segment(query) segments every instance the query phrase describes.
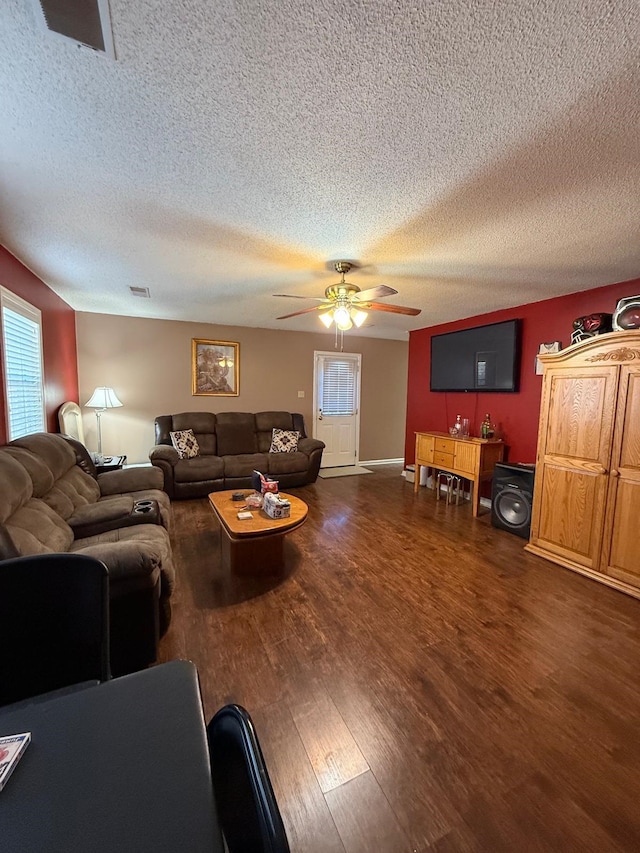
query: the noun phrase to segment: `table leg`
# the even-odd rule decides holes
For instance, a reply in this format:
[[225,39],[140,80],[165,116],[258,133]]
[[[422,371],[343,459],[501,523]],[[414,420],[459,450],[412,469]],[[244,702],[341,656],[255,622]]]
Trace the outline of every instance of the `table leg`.
[[284,565],[284,534],[270,534],[265,536],[240,539],[231,538],[223,527],[221,530],[221,540],[222,562],[224,567],[231,572],[242,573],[267,573],[281,570]]
[[475,479],[471,483],[472,493],[472,513],[473,517],[478,517],[479,501],[479,487],[480,481]]

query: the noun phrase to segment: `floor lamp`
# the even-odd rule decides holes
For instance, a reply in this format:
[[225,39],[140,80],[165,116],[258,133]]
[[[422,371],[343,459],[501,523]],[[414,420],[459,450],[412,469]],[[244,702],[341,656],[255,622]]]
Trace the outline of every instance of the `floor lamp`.
[[113,388],[101,386],[95,389],[90,399],[85,405],[94,408],[97,420],[98,450],[98,456],[101,461],[102,458],[101,418],[104,411],[110,408],[121,407],[123,404],[118,398]]

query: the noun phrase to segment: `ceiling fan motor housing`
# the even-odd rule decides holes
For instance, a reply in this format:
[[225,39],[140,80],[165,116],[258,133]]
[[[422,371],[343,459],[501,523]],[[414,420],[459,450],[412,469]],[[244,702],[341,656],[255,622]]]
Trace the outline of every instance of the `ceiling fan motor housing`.
[[337,284],[332,285],[326,288],[325,295],[327,299],[341,301],[350,301],[361,289],[357,286],[344,281]]

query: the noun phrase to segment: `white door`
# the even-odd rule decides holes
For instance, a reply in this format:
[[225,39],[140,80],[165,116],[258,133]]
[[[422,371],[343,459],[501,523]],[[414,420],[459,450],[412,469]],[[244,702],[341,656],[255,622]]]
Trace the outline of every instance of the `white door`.
[[322,468],[356,465],[358,459],[360,379],[361,354],[316,352],[314,367],[314,437],[324,442],[326,446],[323,452]]

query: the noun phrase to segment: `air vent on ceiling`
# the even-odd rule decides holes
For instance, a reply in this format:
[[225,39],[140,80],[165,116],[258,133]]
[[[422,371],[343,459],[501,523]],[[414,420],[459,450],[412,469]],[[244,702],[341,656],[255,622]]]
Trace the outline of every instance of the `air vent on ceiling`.
[[115,55],[108,0],[33,0],[39,20],[48,31],[72,40],[78,44],[106,54],[115,59]]
[[150,292],[148,287],[140,287],[130,286],[130,291],[132,295],[143,298],[150,298]]

